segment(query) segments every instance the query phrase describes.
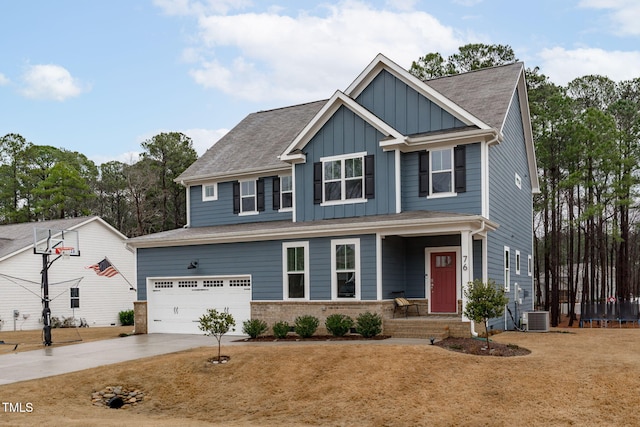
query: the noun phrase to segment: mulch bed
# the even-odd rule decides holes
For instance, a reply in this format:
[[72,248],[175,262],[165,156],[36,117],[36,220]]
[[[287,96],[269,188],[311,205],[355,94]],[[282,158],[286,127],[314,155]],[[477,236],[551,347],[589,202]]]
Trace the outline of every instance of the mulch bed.
[[490,345],[491,349],[490,352],[487,348],[487,344],[485,339],[467,338],[447,338],[443,340],[435,342],[434,345],[453,351],[468,354],[483,356],[499,356],[503,357],[520,356],[529,355],[531,351],[513,344],[504,344],[491,341]]

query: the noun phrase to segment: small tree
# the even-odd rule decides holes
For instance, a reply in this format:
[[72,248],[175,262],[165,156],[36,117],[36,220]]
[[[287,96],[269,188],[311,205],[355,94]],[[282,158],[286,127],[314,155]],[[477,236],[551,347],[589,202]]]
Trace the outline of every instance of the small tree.
[[504,290],[496,285],[494,281],[490,280],[486,283],[479,279],[476,279],[468,285],[464,292],[467,299],[467,303],[464,312],[465,316],[476,322],[482,322],[485,324],[487,347],[490,352],[489,327],[489,319],[501,316],[504,312],[505,307],[508,302],[508,298],[504,294]]
[[217,360],[221,361],[221,340],[223,335],[230,331],[234,331],[235,321],[232,315],[228,313],[228,308],[225,308],[225,311],[219,312],[215,309],[208,309],[206,314],[202,315],[199,319],[199,329],[203,331],[206,336],[214,335],[218,343],[218,355]]

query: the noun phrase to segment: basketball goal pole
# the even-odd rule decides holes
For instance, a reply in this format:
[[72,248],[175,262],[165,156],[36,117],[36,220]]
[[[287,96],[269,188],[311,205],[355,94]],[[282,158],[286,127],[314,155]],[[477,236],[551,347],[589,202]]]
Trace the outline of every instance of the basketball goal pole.
[[48,270],[50,265],[49,260],[49,254],[42,254],[43,259],[42,280],[43,298],[42,296],[43,309],[42,313],[43,325],[43,338],[45,346],[50,346],[52,342],[51,339],[51,312],[49,304],[50,302],[49,297]]

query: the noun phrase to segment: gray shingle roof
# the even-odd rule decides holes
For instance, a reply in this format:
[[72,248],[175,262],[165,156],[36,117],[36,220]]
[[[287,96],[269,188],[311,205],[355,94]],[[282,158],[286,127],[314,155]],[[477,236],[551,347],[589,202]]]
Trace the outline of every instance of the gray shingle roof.
[[518,78],[523,67],[523,63],[519,62],[513,64],[483,69],[461,74],[428,80],[425,83],[451,100],[464,109],[495,129],[501,130],[509,105],[518,82]]
[[34,242],[34,228],[44,228],[64,230],[68,230],[97,217],[77,217],[73,218],[36,222],[32,222],[4,225],[0,225],[0,259],[24,249],[28,247],[32,247]]
[[234,173],[241,173],[291,167],[288,163],[280,161],[278,157],[304,127],[325,104],[326,100],[288,107],[253,113],[249,115],[230,131],[178,177],[178,181],[183,180],[187,181],[228,175]]
[[[253,113],[247,116],[178,177],[176,181],[194,182],[237,175],[285,169],[291,166],[278,158],[304,127],[320,110],[327,101],[323,100],[294,106]],[[516,63],[425,81],[425,83],[461,107],[492,127],[501,130],[512,97],[517,85],[519,75],[523,67],[523,63]]]

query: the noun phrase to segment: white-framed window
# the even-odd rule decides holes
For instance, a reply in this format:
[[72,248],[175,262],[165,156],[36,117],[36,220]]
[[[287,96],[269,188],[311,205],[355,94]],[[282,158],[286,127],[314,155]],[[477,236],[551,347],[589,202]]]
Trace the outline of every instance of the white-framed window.
[[280,210],[288,210],[292,209],[293,205],[293,181],[291,175],[284,175],[280,177]]
[[522,179],[518,173],[515,173],[515,184],[520,190],[522,187]]
[[516,275],[520,275],[520,262],[521,264],[520,251],[518,250],[516,250],[515,255],[515,261]]
[[504,288],[505,292],[509,292],[510,290],[510,248],[506,246],[504,248]]
[[348,155],[321,158],[322,166],[323,203],[330,204],[359,201],[366,201],[364,193],[364,158],[367,153],[357,153]]
[[453,179],[454,175],[453,162],[453,148],[445,148],[447,149],[434,150],[430,151],[430,185],[429,194],[432,196],[441,196],[454,194],[454,184]]
[[528,255],[527,264],[528,276],[532,276],[533,270],[532,255]]
[[332,299],[360,299],[360,268],[359,264],[360,254],[360,239],[341,239],[331,241],[331,252],[332,278],[331,282],[332,286]]
[[212,183],[208,184],[203,184],[202,187],[202,200],[205,201],[213,201],[218,199],[217,183]]
[[240,181],[240,214],[247,213],[257,213],[257,203],[256,180],[251,180],[249,181]]
[[77,288],[70,288],[70,308],[80,308],[79,288],[75,287]]
[[283,293],[285,300],[294,299],[309,300],[309,246],[308,242],[284,242],[283,245]]

